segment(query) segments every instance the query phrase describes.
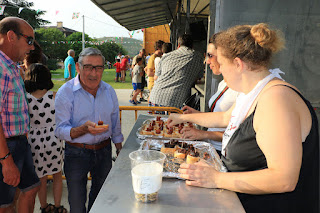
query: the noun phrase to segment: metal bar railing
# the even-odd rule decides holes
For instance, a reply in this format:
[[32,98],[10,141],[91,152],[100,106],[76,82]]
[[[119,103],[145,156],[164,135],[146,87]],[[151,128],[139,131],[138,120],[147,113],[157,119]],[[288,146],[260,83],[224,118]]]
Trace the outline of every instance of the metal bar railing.
[[140,106],[119,106],[120,114],[120,122],[121,124],[122,116],[122,111],[124,110],[128,110],[135,111],[135,122],[137,119],[138,111],[151,111],[153,115],[157,111],[167,111],[169,114],[173,112],[176,113],[183,114],[183,111],[175,107],[158,107]]

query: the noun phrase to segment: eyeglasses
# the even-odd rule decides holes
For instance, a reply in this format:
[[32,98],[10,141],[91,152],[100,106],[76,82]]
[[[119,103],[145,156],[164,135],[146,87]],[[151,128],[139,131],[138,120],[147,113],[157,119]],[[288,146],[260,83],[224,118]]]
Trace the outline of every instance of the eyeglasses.
[[211,59],[213,57],[217,57],[215,55],[208,53],[207,52],[207,57]]
[[15,33],[22,36],[25,38],[26,38],[27,44],[31,46],[32,45],[34,44],[34,38],[30,36],[25,35],[21,33]]
[[84,66],[83,64],[83,70],[86,71],[90,71],[90,72],[94,69],[98,72],[103,72],[104,70],[104,66],[102,65],[98,66],[94,66],[89,64],[85,64]]

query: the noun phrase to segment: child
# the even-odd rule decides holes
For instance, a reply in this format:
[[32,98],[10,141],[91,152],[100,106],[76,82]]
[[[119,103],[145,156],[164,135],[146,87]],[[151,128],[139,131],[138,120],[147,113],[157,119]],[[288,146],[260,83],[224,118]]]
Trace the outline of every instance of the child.
[[112,66],[116,67],[116,73],[115,82],[119,82],[119,79],[121,75],[121,68],[120,59],[116,59],[117,62]]
[[136,64],[134,68],[133,67],[132,76],[132,83],[134,91],[133,97],[132,98],[129,102],[135,105],[142,102],[140,102],[136,100],[137,96],[140,92],[141,90],[141,86],[143,71],[141,66],[142,64],[142,59],[141,57],[137,57],[136,62]]
[[127,54],[126,56],[124,56],[121,60],[120,65],[121,63],[121,82],[124,83],[125,83],[126,71],[128,68],[128,58],[129,58]]
[[[28,134],[28,141],[31,147],[34,164],[36,172],[41,181],[40,189],[38,195],[41,206],[41,212],[68,212],[64,207],[60,205],[62,193],[62,176],[61,171],[63,158],[62,154],[63,154],[62,142],[54,136],[55,124],[55,110],[54,106],[55,92],[49,91],[48,90],[52,89],[54,85],[51,79],[51,74],[49,69],[42,64],[38,63],[30,65],[25,74],[25,87],[27,92],[27,96],[30,118],[30,130]],[[55,205],[49,204],[47,202],[47,175],[53,175],[53,189]]]

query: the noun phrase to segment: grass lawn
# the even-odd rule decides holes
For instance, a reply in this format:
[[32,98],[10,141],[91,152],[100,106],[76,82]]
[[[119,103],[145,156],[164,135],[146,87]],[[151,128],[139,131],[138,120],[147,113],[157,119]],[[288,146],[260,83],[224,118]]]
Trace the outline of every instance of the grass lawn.
[[[126,83],[124,83],[114,82],[115,74],[115,69],[105,69],[102,78],[102,80],[109,84],[115,89],[132,89],[131,79],[129,75],[129,73],[127,70]],[[53,91],[57,91],[65,82],[64,77],[64,70],[60,69],[53,71],[51,71],[52,75],[52,78],[54,85]]]

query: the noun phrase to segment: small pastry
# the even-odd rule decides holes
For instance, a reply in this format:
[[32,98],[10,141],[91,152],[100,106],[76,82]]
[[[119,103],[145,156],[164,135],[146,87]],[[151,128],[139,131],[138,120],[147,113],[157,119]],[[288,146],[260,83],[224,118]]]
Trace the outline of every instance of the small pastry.
[[95,125],[95,128],[108,128],[110,126],[107,124],[104,124],[100,125]]
[[173,135],[173,128],[170,128],[166,130],[164,134],[164,137],[168,137],[169,138],[173,137],[172,133]]
[[170,139],[169,143],[172,145],[179,145],[179,141],[176,139]]
[[152,132],[153,128],[149,126],[145,126],[145,128],[141,130],[141,134],[144,135],[154,135],[153,130]]
[[174,129],[173,134],[172,132],[172,137],[175,138],[180,138],[181,136],[181,134],[180,134],[178,129]]
[[157,129],[155,130],[154,131],[154,135],[159,136],[163,136],[163,133],[161,129]]
[[186,150],[184,149],[178,148],[174,153],[174,157],[177,158],[181,159],[185,159],[186,155]]
[[162,125],[163,126],[164,125],[164,121],[160,120],[161,121],[157,121],[159,126]]
[[189,145],[185,142],[178,142],[179,149],[180,148],[185,149],[186,150],[188,146]]
[[210,159],[210,156],[206,151],[203,155],[203,159],[208,160]]
[[197,152],[190,151],[188,155],[187,156],[186,163],[189,164],[193,164],[199,161],[200,160],[199,153]]
[[108,124],[104,124],[103,121],[99,120],[97,124],[98,125],[93,126],[96,128],[107,128],[110,126]]
[[173,145],[169,143],[165,143],[161,148],[161,149],[160,151],[165,154],[170,155],[172,155],[173,157],[175,150],[176,152],[176,148],[175,145]]

